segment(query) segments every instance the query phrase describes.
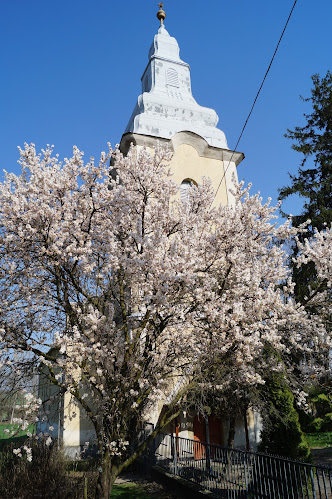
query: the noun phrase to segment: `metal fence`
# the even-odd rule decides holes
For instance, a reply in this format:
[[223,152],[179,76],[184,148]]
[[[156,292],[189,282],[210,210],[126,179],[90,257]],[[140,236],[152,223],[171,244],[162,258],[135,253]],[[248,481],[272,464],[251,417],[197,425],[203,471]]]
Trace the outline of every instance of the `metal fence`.
[[264,454],[235,450],[215,445],[210,445],[193,440],[182,438],[167,434],[158,435],[150,448],[150,453],[154,455],[158,465],[171,473],[182,477],[193,482],[202,488],[213,492],[215,497],[234,499],[252,499],[256,498],[275,499],[332,499],[332,468],[316,466]]

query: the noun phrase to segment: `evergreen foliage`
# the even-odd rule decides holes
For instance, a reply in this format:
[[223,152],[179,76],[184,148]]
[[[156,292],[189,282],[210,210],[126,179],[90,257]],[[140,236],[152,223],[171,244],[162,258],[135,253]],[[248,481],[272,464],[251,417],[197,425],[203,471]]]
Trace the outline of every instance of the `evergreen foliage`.
[[318,388],[315,387],[310,390],[308,398],[308,403],[311,409],[310,413],[302,411],[299,411],[299,418],[302,430],[306,432],[328,432],[332,431],[332,397],[328,390],[325,392]]
[[282,374],[271,374],[267,380],[264,389],[264,394],[266,398],[266,410],[263,414],[263,429],[261,433],[261,442],[259,447],[259,451],[287,457],[303,461],[310,462],[310,450],[308,445],[301,430],[298,413],[294,407],[294,397]]
[[[304,115],[306,123],[303,127],[297,126],[293,131],[288,129],[285,136],[293,141],[292,148],[302,154],[302,161],[297,174],[290,176],[291,184],[283,187],[279,190],[279,199],[283,200],[294,194],[296,194],[305,199],[303,209],[300,214],[293,217],[293,226],[299,227],[303,223],[310,220],[307,232],[299,236],[301,241],[314,234],[314,229],[321,230],[332,223],[332,193],[331,189],[332,175],[332,75],[329,70],[324,78],[316,74],[312,76],[313,86],[310,98],[301,98],[306,102],[312,102],[312,112]],[[310,263],[297,268],[293,265],[293,278],[296,283],[295,292],[297,299],[302,300],[308,294],[308,290],[315,289],[315,266]],[[297,253],[298,248],[294,247],[294,257]]]
[[[288,129],[286,137],[293,141],[292,148],[303,156],[297,175],[290,175],[290,185],[282,187],[279,191],[279,199],[283,200],[295,193],[305,200],[301,214],[293,216],[293,226],[298,227],[309,220],[308,231],[298,235],[301,243],[315,234],[315,230],[322,231],[332,223],[332,96],[332,75],[329,70],[324,78],[316,74],[312,76],[313,86],[310,97],[302,100],[312,104],[312,112],[304,115],[306,123],[303,127],[297,126],[293,131]],[[300,420],[302,427],[307,431],[315,432],[320,431],[328,431],[332,428],[331,415],[332,408],[329,393],[330,377],[315,380],[323,384],[323,388],[311,388],[308,401],[312,408],[312,414],[307,414],[300,410]],[[326,290],[326,281],[318,282],[315,264],[310,262],[297,267],[296,263],[291,262],[292,276],[295,283],[295,295],[298,301],[305,302],[305,297],[313,293]],[[325,314],[324,319],[328,331],[330,328],[331,316]],[[298,255],[298,247],[294,244],[293,257]],[[318,314],[320,311],[311,306],[311,311]],[[329,361],[326,357],[326,365],[329,365]]]

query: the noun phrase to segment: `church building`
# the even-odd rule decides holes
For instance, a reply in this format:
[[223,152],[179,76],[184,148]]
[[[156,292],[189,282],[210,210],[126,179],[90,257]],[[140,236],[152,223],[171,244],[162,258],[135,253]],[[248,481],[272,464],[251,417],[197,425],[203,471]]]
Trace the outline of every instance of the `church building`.
[[[224,132],[217,128],[219,118],[213,109],[201,106],[197,103],[192,94],[190,65],[180,59],[180,50],[177,40],[169,34],[164,25],[166,15],[161,6],[157,16],[161,24],[155,36],[148,55],[148,63],[141,78],[142,89],[120,144],[121,151],[126,154],[130,145],[143,146],[153,149],[158,141],[170,147],[173,153],[171,164],[173,179],[180,187],[181,198],[185,199],[187,190],[191,184],[199,184],[204,176],[209,178],[216,194],[214,204],[232,205],[234,201],[232,193],[234,186],[238,181],[237,167],[244,158],[244,153],[229,150]],[[193,418],[184,413],[166,432],[174,432],[178,436],[223,445],[227,443],[229,422],[221,420],[211,415],[207,421],[197,415]],[[249,411],[242,421],[236,421],[235,442],[236,447],[255,449],[259,438],[259,418],[256,413]],[[155,423],[151,414],[150,422]]]
[[[237,167],[244,158],[244,153],[229,150],[224,132],[217,128],[219,118],[214,110],[198,104],[192,95],[190,66],[180,58],[180,50],[176,39],[169,34],[164,25],[166,15],[161,4],[157,16],[160,22],[160,26],[149,51],[148,62],[141,79],[142,89],[120,143],[120,150],[125,156],[131,144],[153,150],[158,142],[169,147],[173,153],[170,167],[173,174],[173,179],[180,187],[181,198],[185,200],[188,190],[192,184],[198,185],[204,176],[210,179],[215,193],[214,204],[234,205],[233,189],[238,182]],[[53,408],[52,425],[63,441],[64,446],[72,456],[78,455],[84,444],[92,438],[93,430],[82,417],[79,406],[70,408],[70,404],[63,403]],[[173,425],[165,429],[166,433],[171,432],[179,436],[226,446],[229,424],[228,420],[222,420],[212,415],[206,421],[197,414],[194,418],[184,412]],[[250,409],[242,420],[236,422],[234,447],[256,449],[259,437],[259,416]],[[155,424],[159,413],[157,409],[155,414],[150,415],[149,422]]]

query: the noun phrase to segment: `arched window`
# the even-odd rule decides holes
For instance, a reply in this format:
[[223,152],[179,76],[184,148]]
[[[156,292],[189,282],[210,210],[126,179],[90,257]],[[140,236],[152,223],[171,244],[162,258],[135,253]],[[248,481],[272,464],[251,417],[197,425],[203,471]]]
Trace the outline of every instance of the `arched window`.
[[182,181],[180,187],[180,197],[182,202],[184,202],[184,203],[189,201],[189,193],[190,189],[194,186],[197,186],[197,183],[192,179],[187,178]]
[[172,68],[168,68],[167,71],[167,85],[173,86],[175,87],[179,87],[179,85],[178,74],[176,70]]

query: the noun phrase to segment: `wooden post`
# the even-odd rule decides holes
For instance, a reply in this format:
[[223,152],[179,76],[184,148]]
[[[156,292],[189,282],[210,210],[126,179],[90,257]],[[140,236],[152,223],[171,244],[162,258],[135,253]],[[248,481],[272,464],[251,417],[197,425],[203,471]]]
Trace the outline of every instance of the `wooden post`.
[[84,499],[88,499],[88,480],[86,474],[84,477]]
[[206,470],[208,477],[211,473],[211,469],[210,452],[210,436],[209,423],[208,416],[205,415],[204,420],[205,418],[205,431],[206,451],[205,455],[206,459]]
[[247,413],[247,409],[244,409],[244,424],[245,428],[246,446],[246,450],[249,451],[250,451],[250,444],[249,435],[248,426]]

